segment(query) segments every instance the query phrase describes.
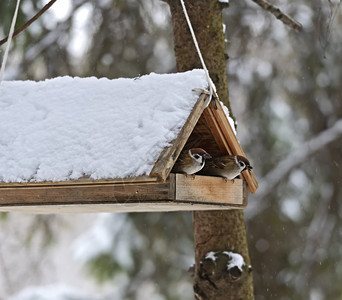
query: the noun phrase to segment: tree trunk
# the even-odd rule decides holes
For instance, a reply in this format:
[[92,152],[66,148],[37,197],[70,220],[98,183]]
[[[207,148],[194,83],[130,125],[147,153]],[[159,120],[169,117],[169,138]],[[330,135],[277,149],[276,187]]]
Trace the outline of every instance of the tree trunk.
[[[222,299],[229,300],[248,300],[253,299],[253,285],[243,212],[239,210],[229,211],[199,211],[193,213],[195,249],[194,291],[196,299],[207,300],[218,300]],[[185,4],[197,38],[203,57],[209,71],[211,79],[215,83],[220,100],[230,108],[226,74],[226,63],[225,46],[223,30],[222,9],[228,6],[216,0],[186,0]],[[178,71],[185,71],[197,68],[202,68],[179,0],[165,0],[170,6],[173,26],[176,62]],[[245,263],[242,267],[230,265],[236,257],[242,257]]]

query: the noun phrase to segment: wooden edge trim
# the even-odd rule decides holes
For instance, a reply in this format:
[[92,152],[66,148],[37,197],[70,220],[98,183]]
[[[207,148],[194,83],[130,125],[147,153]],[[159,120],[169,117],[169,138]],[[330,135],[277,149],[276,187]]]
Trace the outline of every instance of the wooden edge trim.
[[177,159],[194,128],[201,115],[204,110],[208,105],[209,97],[207,94],[202,93],[199,97],[184,125],[180,131],[176,139],[171,142],[171,146],[164,148],[155,164],[150,173],[150,176],[155,177],[161,180],[166,180],[170,173]]
[[140,203],[158,201],[165,201],[167,198],[170,202],[174,199],[174,195],[170,190],[170,181],[164,182],[147,182],[130,184],[82,185],[75,186],[71,185],[61,186],[49,186],[35,187],[29,186],[18,188],[4,188],[0,189],[0,207],[5,206],[47,205],[90,204],[95,205],[101,203]]
[[169,174],[169,176],[167,180],[168,180],[170,184],[170,188],[168,189],[170,189],[169,193],[171,197],[170,197],[174,202],[176,199],[176,175],[178,174],[171,174],[173,173]]
[[0,206],[0,212],[16,212],[38,214],[53,214],[98,213],[137,212],[164,212],[187,211],[198,211],[221,210],[243,209],[243,207],[236,207],[227,205],[217,204],[189,203],[166,201],[162,202],[136,203],[114,204],[109,203],[93,204],[69,204],[65,205],[63,204],[43,205],[45,206],[37,205],[13,206]]
[[248,185],[246,181],[244,181],[243,184],[243,203],[242,207],[245,208],[247,207],[248,203],[248,195],[249,189]]
[[[217,105],[217,109],[215,109],[212,103],[208,107],[212,115],[216,120],[222,132],[230,147],[230,149],[233,155],[239,155],[246,156],[241,146],[238,141],[234,132],[230,125],[221,105]],[[244,177],[248,184],[249,191],[252,193],[255,193],[258,187],[258,183],[254,174],[252,170],[250,171],[246,171],[242,173]],[[229,149],[226,150],[229,152]]]
[[206,108],[203,112],[203,117],[204,115],[205,120],[208,125],[213,136],[219,148],[222,153],[226,153],[227,150],[230,155],[231,151],[227,142],[211,110]]
[[0,190],[4,188],[12,188],[45,187],[71,186],[95,185],[115,185],[126,184],[149,183],[155,183],[158,179],[154,177],[142,176],[139,177],[129,178],[108,179],[96,180],[92,180],[89,178],[83,178],[76,180],[64,181],[52,182],[54,181],[36,182],[12,183],[6,183],[0,182]]

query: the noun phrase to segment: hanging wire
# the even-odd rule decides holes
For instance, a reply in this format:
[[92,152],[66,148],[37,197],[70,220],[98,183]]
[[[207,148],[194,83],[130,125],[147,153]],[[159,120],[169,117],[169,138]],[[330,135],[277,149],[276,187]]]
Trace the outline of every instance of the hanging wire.
[[7,46],[6,46],[4,55],[3,60],[0,71],[0,86],[2,82],[2,79],[6,64],[10,47],[13,35],[15,25],[17,17],[19,7],[20,3],[20,0],[17,0],[16,8],[14,13],[12,21],[8,38]]
[[186,9],[185,5],[183,0],[180,0],[183,10],[186,20],[192,36],[193,41],[197,51],[199,57],[203,68],[205,72],[209,87],[210,95],[210,99],[211,101],[213,94],[218,100],[218,97],[216,93],[216,89],[209,75],[209,72],[206,66],[199,47],[193,28]]

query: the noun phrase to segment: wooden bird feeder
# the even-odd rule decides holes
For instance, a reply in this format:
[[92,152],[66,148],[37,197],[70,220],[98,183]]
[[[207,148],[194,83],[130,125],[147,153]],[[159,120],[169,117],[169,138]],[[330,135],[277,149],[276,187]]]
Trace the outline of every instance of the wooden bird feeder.
[[[92,179],[88,176],[84,176],[75,180],[57,181],[25,182],[0,182],[0,211],[6,212],[55,213],[104,212],[140,212],[173,211],[214,210],[245,208],[247,204],[247,198],[248,192],[254,193],[257,189],[258,184],[252,171],[245,170],[241,177],[231,181],[226,181],[222,178],[196,175],[195,177],[182,175],[171,172],[182,150],[200,146],[214,157],[224,154],[245,155],[228,120],[222,106],[217,102],[217,110],[211,102],[208,106],[209,96],[205,94],[201,94],[193,106],[184,124],[178,131],[177,135],[160,153],[149,174],[135,177],[106,179]],[[191,85],[190,90],[197,87]]]

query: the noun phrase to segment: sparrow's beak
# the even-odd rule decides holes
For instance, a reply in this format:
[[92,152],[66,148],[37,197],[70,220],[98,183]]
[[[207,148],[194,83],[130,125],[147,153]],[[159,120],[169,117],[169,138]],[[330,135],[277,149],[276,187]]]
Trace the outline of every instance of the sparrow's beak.
[[248,165],[240,172],[243,172],[247,170],[249,171],[253,169],[253,167],[249,165]]
[[209,159],[213,157],[208,153],[205,153],[204,156],[205,159]]

